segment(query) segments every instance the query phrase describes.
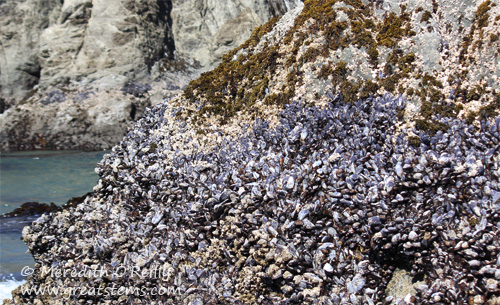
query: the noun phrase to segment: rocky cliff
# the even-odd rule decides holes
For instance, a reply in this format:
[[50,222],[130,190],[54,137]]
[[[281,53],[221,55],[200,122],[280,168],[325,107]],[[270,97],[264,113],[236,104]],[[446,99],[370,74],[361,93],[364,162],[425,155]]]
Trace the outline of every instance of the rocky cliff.
[[[262,1],[145,1],[123,0],[119,1],[79,0],[57,1],[37,0],[9,1],[0,3],[0,96],[2,103],[0,134],[1,150],[86,148],[91,149],[109,148],[123,136],[127,125],[139,117],[146,106],[162,101],[175,93],[199,73],[215,66],[220,60],[222,54],[244,42],[250,35],[254,27],[265,22],[271,17],[280,15],[301,2],[284,0]],[[143,88],[137,92],[130,92],[130,86]]]
[[[349,0],[309,1],[280,18],[276,18],[255,30],[249,40],[224,56],[220,66],[192,81],[181,96],[151,108],[119,144],[98,165],[100,179],[93,195],[77,208],[42,217],[22,232],[38,264],[28,282],[14,293],[15,304],[61,304],[64,296],[22,293],[28,287],[84,287],[95,294],[67,291],[65,296],[75,303],[100,302],[114,304],[127,300],[140,304],[196,304],[219,303],[269,304],[377,304],[498,304],[500,295],[500,245],[499,241],[500,177],[498,94],[498,27],[500,8],[492,1],[458,0],[379,2]],[[46,270],[53,270],[68,276],[54,277]],[[85,270],[101,270],[98,276]]]

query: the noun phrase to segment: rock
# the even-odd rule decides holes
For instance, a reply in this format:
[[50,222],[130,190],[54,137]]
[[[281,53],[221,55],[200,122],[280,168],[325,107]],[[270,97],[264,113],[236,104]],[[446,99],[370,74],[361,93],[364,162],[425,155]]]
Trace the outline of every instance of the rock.
[[14,217],[19,216],[40,215],[46,213],[54,212],[59,210],[61,208],[53,203],[49,204],[36,202],[27,202],[24,203],[13,211],[8,213],[2,214],[1,217]]
[[[31,149],[108,149],[122,138],[131,122],[139,118],[145,107],[162,102],[186,86],[191,79],[218,64],[223,54],[242,43],[250,36],[254,27],[267,21],[271,17],[280,15],[299,4],[299,0],[247,1],[241,0],[206,2],[201,1],[127,0],[69,0],[64,2],[48,0],[27,0],[23,2],[9,1],[0,3],[0,45],[0,97],[6,104],[1,111],[0,142],[0,151]],[[106,125],[99,121],[93,113],[107,107]],[[122,98],[118,92],[130,93],[138,99]],[[99,103],[88,102],[89,92],[93,94]],[[49,110],[42,107],[58,103]],[[59,123],[52,122],[55,114]],[[76,107],[80,109],[76,112],[71,110]],[[11,106],[12,111],[4,111]],[[131,111],[138,115],[128,115]]]
[[[141,116],[149,102],[138,100],[132,95],[125,95],[121,92],[101,92],[88,95],[84,101],[79,103],[74,101],[75,94],[72,93],[65,95],[65,102],[37,103],[29,105],[11,107],[0,115],[0,142],[4,149],[17,150],[52,149],[73,149],[94,150],[109,149],[112,143],[116,143],[124,136],[128,124]],[[57,93],[52,99],[57,98]]]
[[180,1],[174,0],[172,12],[172,25],[176,51],[196,60],[204,67],[213,68],[217,65],[222,55],[242,44],[250,35],[255,27],[264,23],[272,17],[282,15],[293,7],[297,6],[300,1],[296,0],[247,1],[241,0],[205,2],[197,0]]
[[[494,191],[500,184],[498,147],[500,119],[496,113],[493,91],[479,90],[486,109],[481,109],[481,122],[454,112],[473,104],[474,92],[455,98],[442,97],[449,84],[438,75],[462,75],[461,63],[477,76],[481,69],[469,57],[484,53],[475,34],[454,45],[463,33],[438,16],[451,13],[449,19],[458,22],[456,5],[472,18],[490,34],[489,24],[498,21],[499,8],[489,3],[404,1],[407,7],[393,1],[312,1],[258,28],[245,44],[227,54],[217,68],[192,81],[182,95],[148,108],[119,144],[105,156],[97,169],[100,178],[93,195],[75,208],[44,216],[23,230],[23,237],[38,264],[25,286],[54,285],[51,278],[41,276],[42,266],[62,266],[63,271],[81,271],[93,265],[145,271],[146,277],[117,277],[104,281],[84,278],[64,277],[57,285],[93,289],[137,285],[157,287],[159,267],[166,271],[161,280],[164,285],[187,294],[169,296],[174,304],[199,300],[205,304],[218,303],[273,304],[278,303],[333,304],[426,303],[462,304],[483,302],[498,296],[498,280],[493,278],[500,259],[498,212]],[[464,48],[472,53],[434,63],[443,50],[430,50],[428,56],[415,42],[427,37],[431,33],[429,44],[436,47],[435,36],[446,38],[442,49]],[[30,295],[14,292],[16,303],[62,303],[64,297]],[[147,294],[126,299],[131,303],[150,304],[164,301],[160,295]],[[123,296],[93,297],[92,302],[121,303]],[[418,89],[415,99],[397,93],[408,88]],[[436,77],[429,74],[427,61],[437,65]],[[474,172],[453,170],[475,164]],[[75,303],[88,302],[86,297],[75,296]],[[430,183],[424,183],[416,173],[428,176]],[[496,60],[492,67],[483,67],[495,75]],[[370,74],[373,80],[358,83]],[[126,98],[136,98],[131,94],[119,93]],[[438,23],[435,30],[426,21]],[[79,264],[68,264],[76,258]],[[74,226],[71,233],[64,229]]]
[[[227,56],[228,61],[202,77],[199,83],[193,83],[185,90],[185,97],[192,102],[213,99],[217,92],[225,92],[224,97],[238,104],[243,103],[260,105],[260,103],[278,105],[287,101],[320,98],[317,102],[323,105],[337,99],[354,102],[361,98],[397,92],[411,102],[400,115],[410,121],[404,123],[414,127],[418,131],[430,131],[434,133],[445,128],[439,122],[438,118],[446,116],[466,118],[475,122],[480,112],[492,119],[498,113],[495,101],[500,89],[499,84],[500,73],[496,67],[500,55],[494,52],[500,45],[495,28],[498,24],[499,6],[493,5],[491,1],[447,0],[436,1],[434,6],[425,1],[381,2],[358,2],[354,6],[331,0],[328,5],[322,6],[313,2],[306,6],[303,16],[315,16],[316,20],[336,15],[335,19],[317,29],[329,35],[307,36],[308,31],[313,31],[304,19],[299,18],[293,30],[305,32],[294,37],[286,28],[293,26],[292,13],[278,22],[268,33],[261,33],[261,39],[243,46]],[[202,87],[208,80],[221,78],[220,84],[253,82],[255,86],[245,87],[245,94],[215,86],[212,91]],[[237,64],[250,73],[241,73],[224,78],[230,68]],[[270,73],[256,78],[250,68],[260,70],[270,67]],[[216,113],[216,108],[206,104],[205,112]],[[237,113],[241,116],[240,111],[226,113],[226,120]],[[328,26],[338,25],[337,30],[328,33]],[[395,166],[396,174],[403,176],[402,168]],[[273,62],[275,53],[282,57],[282,61]],[[262,81],[267,84],[265,90],[256,85]],[[330,162],[335,162],[337,156],[334,152],[329,158]],[[484,42],[480,37],[492,36],[491,40]],[[415,178],[419,180],[425,177],[419,173],[415,173]],[[389,176],[387,192],[392,190]],[[294,77],[285,78],[293,70]],[[484,90],[477,91],[484,83]],[[252,112],[259,112],[255,106]],[[485,58],[493,60],[486,63]]]
[[83,202],[88,197],[92,194],[90,192],[80,197],[74,197],[68,200],[62,207],[58,206],[53,203],[48,204],[46,203],[32,202],[28,202],[24,203],[19,207],[14,210],[14,211],[0,215],[0,217],[10,217],[25,216],[40,215],[57,211],[72,208],[70,207],[75,207]]
[[393,273],[390,281],[387,286],[386,290],[386,294],[396,299],[404,299],[408,295],[415,295],[416,293],[415,288],[422,284],[426,283],[422,281],[415,281],[411,275],[406,270],[400,269],[396,269]]
[[80,204],[84,202],[86,198],[92,195],[92,192],[88,192],[87,194],[83,195],[84,196],[70,198],[62,207],[63,209],[67,209],[71,207],[75,207]]
[[148,84],[142,85],[144,84],[134,83],[135,82],[127,84],[120,90],[126,94],[130,94],[136,97],[145,97],[148,91],[152,89],[150,85]]
[[22,2],[14,1],[3,1],[0,4],[0,43],[2,47],[0,50],[0,81],[1,95],[10,106],[15,101],[20,100],[38,84],[41,74],[41,68],[38,56],[39,43],[41,32],[51,24],[57,17],[61,8],[61,1],[53,0],[30,0]]

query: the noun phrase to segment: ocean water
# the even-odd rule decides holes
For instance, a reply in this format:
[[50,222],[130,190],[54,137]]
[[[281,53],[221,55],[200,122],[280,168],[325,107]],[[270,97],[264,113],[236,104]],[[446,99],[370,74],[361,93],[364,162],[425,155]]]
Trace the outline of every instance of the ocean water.
[[[0,214],[10,212],[25,202],[34,201],[48,203],[53,202],[58,205],[64,204],[70,198],[84,195],[92,190],[93,186],[97,183],[98,177],[93,170],[102,158],[105,152],[56,151],[58,152],[25,152],[0,154]],[[38,217],[30,217],[16,217],[0,218],[0,303],[11,295],[11,291],[24,282],[24,277],[20,274],[24,266],[34,267],[34,261],[25,244],[20,240],[23,227],[28,225]]]
[[4,280],[6,281],[0,282],[0,302],[3,302],[4,299],[7,299],[12,297],[12,293],[11,295],[12,290],[25,283],[25,280],[17,280],[13,278],[9,279]]
[[0,157],[0,214],[10,212],[24,202],[33,201],[62,204],[72,197],[81,196],[90,191],[96,183],[98,178],[94,171],[97,162],[101,160],[105,152],[96,152],[58,151],[56,152],[38,152],[2,153]]

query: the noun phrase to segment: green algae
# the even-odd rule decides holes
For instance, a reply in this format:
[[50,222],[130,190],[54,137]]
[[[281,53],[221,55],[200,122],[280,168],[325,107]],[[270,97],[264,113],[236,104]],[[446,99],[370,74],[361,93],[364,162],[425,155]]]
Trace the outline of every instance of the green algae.
[[448,125],[445,124],[436,120],[431,119],[427,120],[423,119],[419,119],[415,120],[416,124],[417,125],[415,125],[418,130],[423,130],[427,132],[432,135],[436,134],[439,130],[444,132],[448,130]]
[[365,80],[363,88],[360,93],[360,98],[366,98],[375,95],[379,88],[379,86],[377,83],[373,82],[370,80]]
[[487,26],[489,15],[488,11],[491,9],[492,4],[491,0],[486,0],[488,1],[484,1],[481,5],[479,5],[475,13],[475,20],[479,28],[483,28],[483,27]]
[[[265,97],[266,91],[269,81],[268,75],[272,75],[277,66],[277,61],[279,54],[276,47],[265,47],[262,52],[246,56],[242,56],[234,61],[227,61],[235,55],[234,50],[223,61],[218,67],[211,71],[202,74],[198,79],[191,81],[184,91],[184,95],[190,102],[195,103],[200,97],[205,100],[203,105],[196,116],[210,115],[214,114],[222,117],[221,123],[227,122],[227,118],[234,116],[237,112],[251,108],[257,100],[261,100]],[[250,46],[259,43],[256,39],[262,37],[265,31],[273,28],[266,24],[255,30],[252,36],[245,45]],[[242,90],[242,83],[245,79],[249,84],[249,90]],[[272,20],[268,23],[273,24],[277,21]]]
[[299,62],[304,63],[310,62],[314,62],[317,58],[318,56],[327,57],[328,55],[328,50],[325,48],[320,49],[311,47],[306,50],[306,51],[299,60]]
[[434,86],[442,89],[443,87],[443,86],[442,82],[438,81],[434,76],[427,74],[425,74],[422,78],[422,85],[425,86]]
[[466,121],[470,124],[471,124],[477,119],[481,120],[485,119],[498,117],[500,114],[500,96],[497,96],[495,100],[492,102],[479,108],[479,110],[477,111],[473,111],[469,112],[466,116]]
[[439,7],[439,5],[437,1],[438,0],[432,0],[433,13],[436,14]]
[[378,49],[374,46],[370,46],[368,50],[369,62],[373,67],[377,67],[379,58],[379,53]]
[[386,91],[390,92],[394,92],[394,91],[396,88],[396,86],[401,78],[402,77],[398,74],[392,74],[394,75],[390,75],[380,80],[380,84]]
[[[265,94],[270,79],[276,70],[276,59],[281,56],[285,57],[285,69],[293,69],[308,62],[316,62],[320,57],[328,58],[329,53],[328,49],[333,50],[354,46],[367,49],[370,64],[375,67],[379,64],[379,52],[376,46],[393,46],[405,35],[411,34],[409,27],[409,15],[403,11],[401,15],[390,14],[381,22],[376,22],[370,18],[370,9],[359,0],[350,0],[342,1],[337,0],[319,1],[306,0],[301,14],[295,20],[292,29],[285,35],[283,43],[292,46],[287,55],[280,53],[274,48],[267,46],[259,54],[240,56],[237,60],[233,60],[238,51],[255,47],[263,36],[270,31],[278,20],[277,18],[256,29],[248,40],[243,45],[224,55],[222,64],[212,71],[202,74],[199,79],[191,82],[184,92],[184,96],[191,102],[202,101],[202,107],[197,116],[216,114],[225,118],[233,116],[239,111],[250,110],[257,100],[263,100],[265,104],[274,104],[281,105],[294,96],[296,86],[301,83],[300,76],[288,77],[281,93]],[[394,90],[400,78],[407,74],[391,75],[380,81],[363,81],[355,82],[346,80],[348,71],[346,62],[340,62],[335,65],[323,65],[318,74],[319,79],[332,76],[332,83],[344,96],[347,101],[354,101],[375,94],[380,86],[390,91]],[[324,46],[310,47],[298,58],[300,46],[311,42],[306,38],[320,32],[326,42]],[[332,7],[338,2],[342,2],[348,6],[340,8],[349,16],[349,21],[336,21],[337,13]],[[414,60],[413,53],[394,64],[407,73],[411,68],[411,64]],[[305,31],[301,30],[310,20],[314,21]],[[242,86],[246,89],[236,89]],[[350,28],[349,33],[344,30]]]
[[[460,63],[465,64],[468,58],[468,52],[472,42],[475,32],[479,30],[479,36],[483,38],[483,28],[487,26],[489,18],[489,11],[494,4],[491,0],[487,0],[479,5],[475,13],[473,23],[469,32],[467,36],[466,34],[463,39],[462,48],[459,54],[459,59]],[[480,38],[476,44],[472,46],[472,50],[474,50],[482,47],[483,42]]]
[[463,91],[463,95],[465,96],[465,101],[468,102],[472,101],[479,100],[484,93],[484,88],[483,88],[480,86],[475,86],[469,89],[470,90]]
[[318,78],[323,79],[327,79],[329,75],[333,74],[333,67],[332,69],[333,64],[331,62],[327,64],[323,64],[323,65],[318,74]]

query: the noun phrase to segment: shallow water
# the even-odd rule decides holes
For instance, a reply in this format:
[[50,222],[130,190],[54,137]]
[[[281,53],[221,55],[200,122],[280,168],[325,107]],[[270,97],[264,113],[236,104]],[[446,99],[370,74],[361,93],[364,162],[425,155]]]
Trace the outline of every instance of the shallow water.
[[72,197],[81,196],[90,191],[96,183],[98,178],[94,171],[96,165],[102,158],[104,152],[28,152],[0,154],[0,214],[11,211],[25,202],[34,201],[48,203],[53,202],[59,205],[64,203]]
[[30,224],[37,217],[23,217],[22,219],[12,218],[0,218],[0,281],[8,275],[8,274],[20,272],[24,266],[34,266],[34,261],[31,254],[27,253],[28,249],[24,242],[20,239],[21,237],[22,228]]
[[[47,203],[53,202],[59,205],[64,204],[70,198],[84,195],[92,190],[93,186],[97,183],[98,177],[93,170],[102,158],[105,152],[56,151],[58,152],[25,152],[0,154],[0,214],[10,212],[25,202],[32,201]],[[10,297],[10,292],[24,281],[20,273],[23,267],[35,265],[32,256],[26,252],[29,248],[20,240],[23,227],[29,224],[38,217],[9,217],[0,219],[0,304],[4,298]]]

